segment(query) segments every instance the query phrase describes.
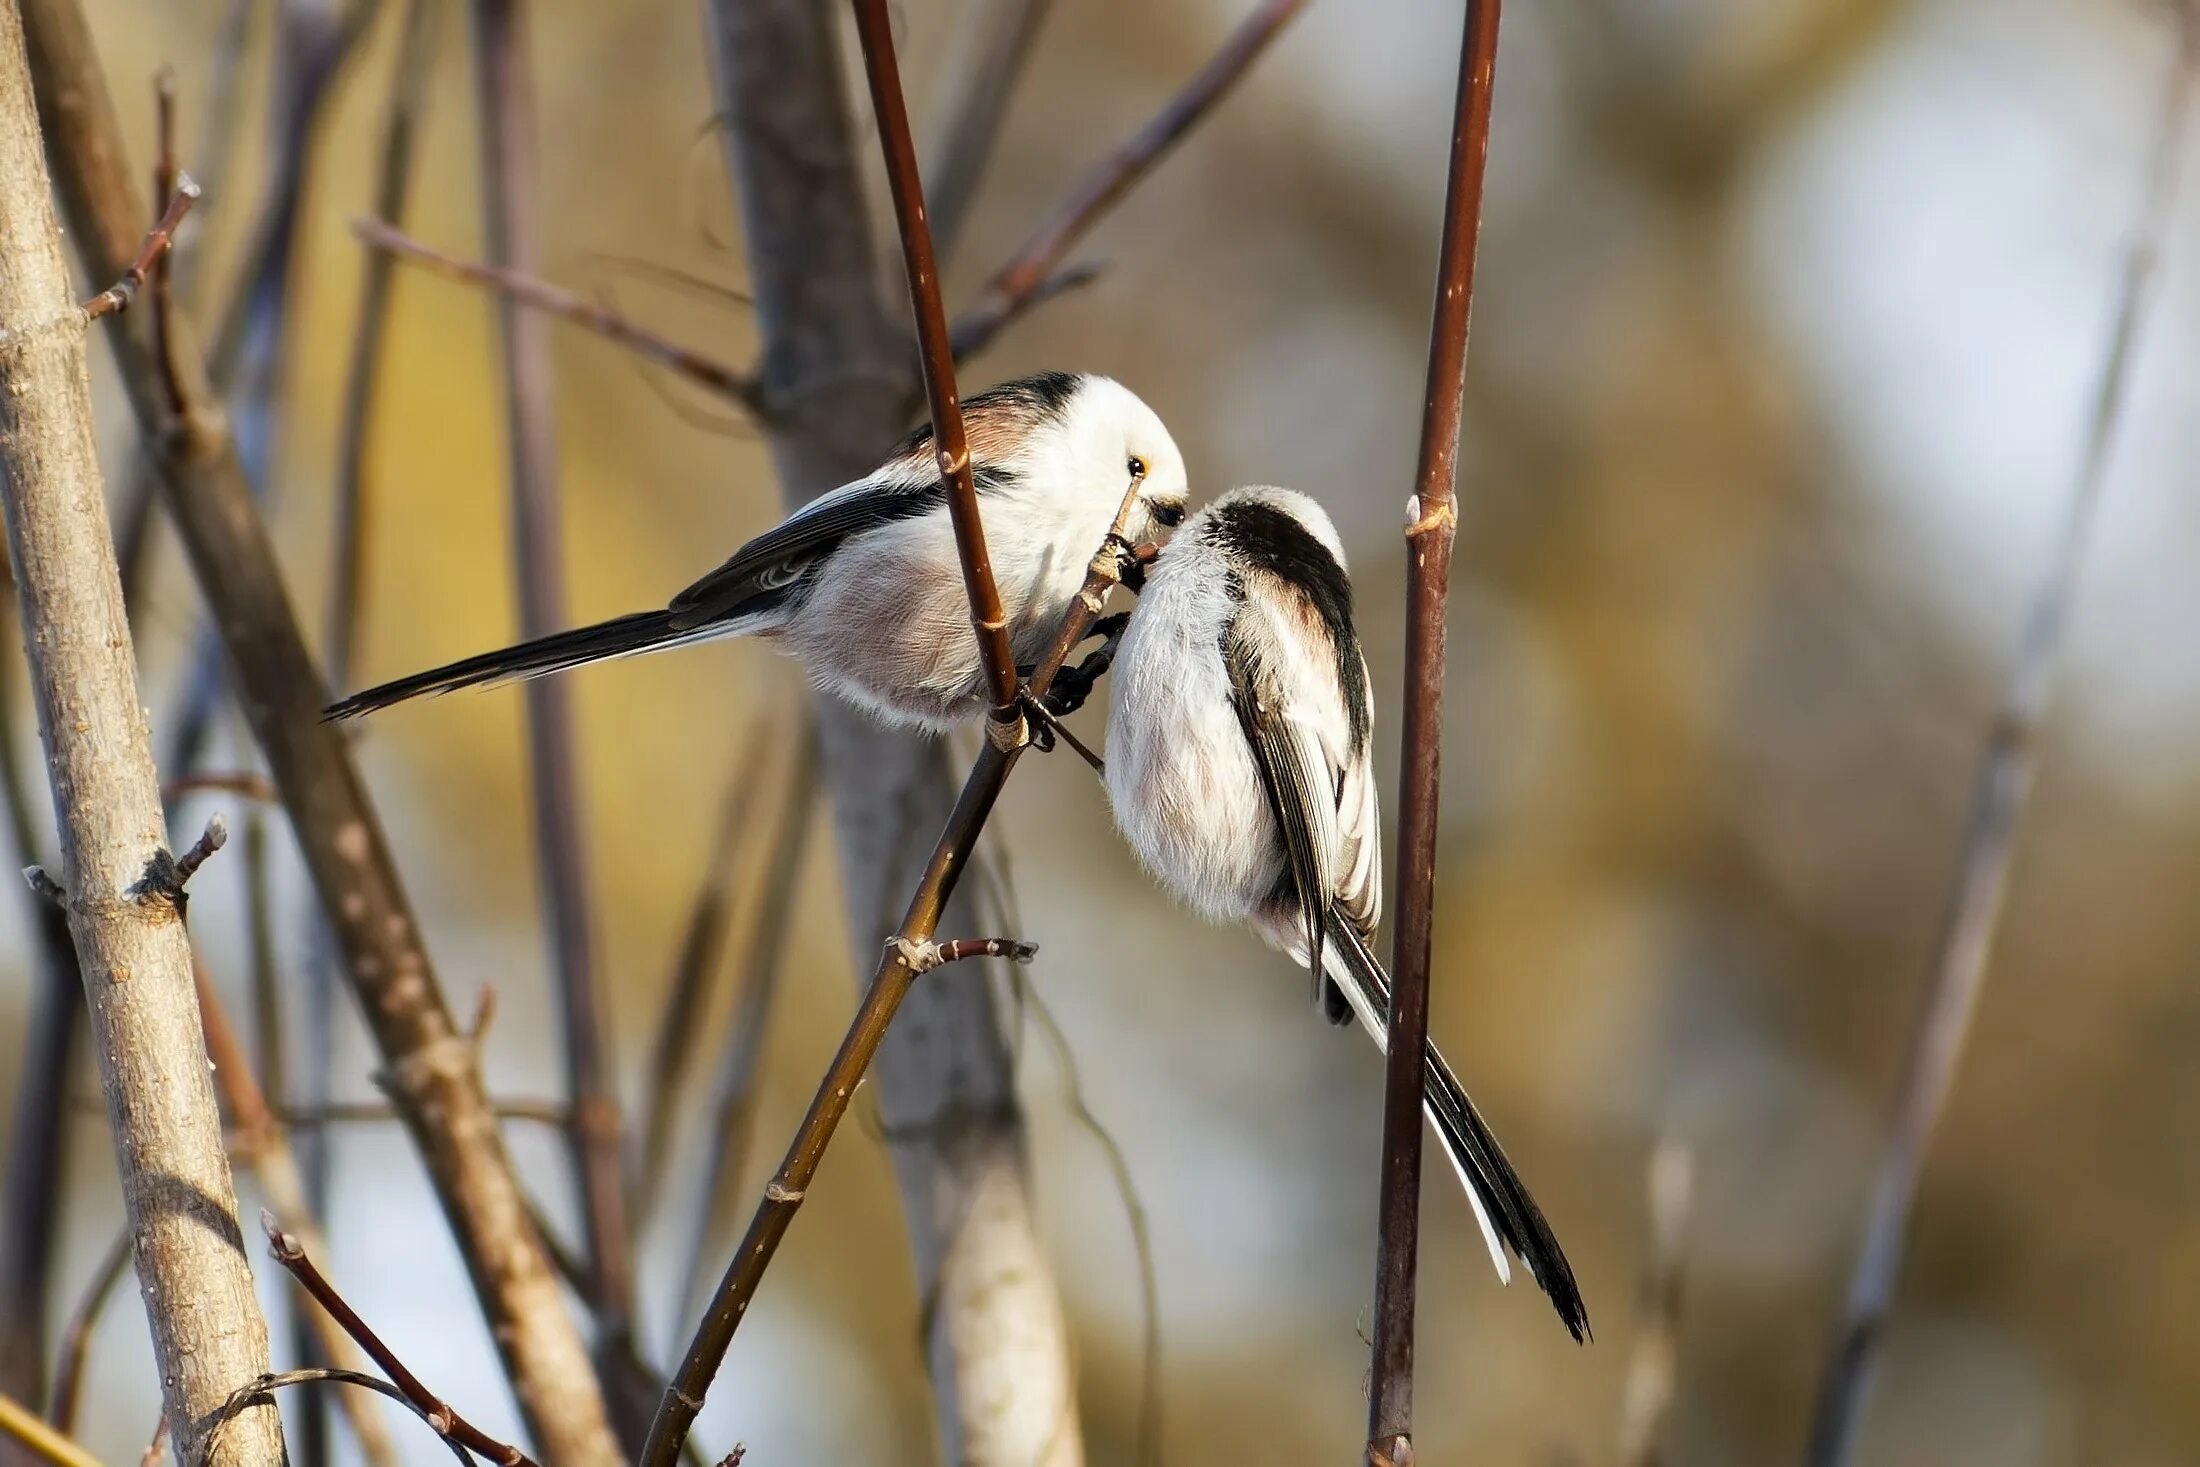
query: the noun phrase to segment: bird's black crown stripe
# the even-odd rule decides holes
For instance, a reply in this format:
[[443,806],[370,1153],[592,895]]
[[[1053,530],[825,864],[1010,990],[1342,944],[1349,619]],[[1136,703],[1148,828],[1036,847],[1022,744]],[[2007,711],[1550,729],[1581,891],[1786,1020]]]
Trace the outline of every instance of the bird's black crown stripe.
[[1353,626],[1351,585],[1342,565],[1328,547],[1291,513],[1263,500],[1250,498],[1222,504],[1215,511],[1207,532],[1209,537],[1248,563],[1269,571],[1305,593],[1330,634],[1355,752],[1364,747],[1369,735],[1366,674]]

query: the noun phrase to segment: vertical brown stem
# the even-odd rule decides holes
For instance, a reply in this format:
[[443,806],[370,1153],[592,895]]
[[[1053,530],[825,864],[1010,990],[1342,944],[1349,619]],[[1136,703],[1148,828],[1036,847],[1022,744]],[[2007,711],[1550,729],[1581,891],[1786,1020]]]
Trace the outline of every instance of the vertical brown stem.
[[[164,844],[164,825],[95,448],[86,353],[86,316],[76,302],[46,173],[20,11],[0,4],[0,261],[0,492],[60,842],[60,885],[89,1006],[167,1415],[184,1459],[199,1459],[207,1414],[268,1367],[268,1338],[239,1240],[235,1198],[201,1041],[175,864]],[[249,1410],[210,1449],[214,1463],[276,1464],[283,1452],[280,1422],[271,1406]]]
[[1418,465],[1406,536],[1408,577],[1398,850],[1398,908],[1391,969],[1395,987],[1389,1025],[1367,1459],[1375,1467],[1410,1465],[1423,1082],[1440,790],[1440,743],[1449,573],[1456,530],[1454,482],[1500,10],[1499,0],[1470,0],[1465,20]]

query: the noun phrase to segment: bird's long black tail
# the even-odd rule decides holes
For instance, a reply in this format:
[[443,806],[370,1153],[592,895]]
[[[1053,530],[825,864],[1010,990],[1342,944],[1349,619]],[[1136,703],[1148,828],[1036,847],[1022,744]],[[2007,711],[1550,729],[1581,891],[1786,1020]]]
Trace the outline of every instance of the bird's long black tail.
[[673,612],[660,610],[629,615],[536,639],[448,664],[355,693],[323,710],[324,719],[346,719],[373,712],[425,694],[439,694],[463,688],[545,675],[585,664],[646,652],[707,636],[724,634],[734,628],[720,623],[703,630],[675,627]]
[[[1424,1052],[1424,1109],[1469,1193],[1501,1277],[1509,1273],[1500,1244],[1522,1260],[1577,1342],[1587,1338],[1590,1322],[1569,1262],[1542,1213],[1439,1050],[1431,1042]],[[1380,1046],[1386,1041],[1391,985],[1387,974],[1356,932],[1332,915],[1327,925],[1326,966]]]

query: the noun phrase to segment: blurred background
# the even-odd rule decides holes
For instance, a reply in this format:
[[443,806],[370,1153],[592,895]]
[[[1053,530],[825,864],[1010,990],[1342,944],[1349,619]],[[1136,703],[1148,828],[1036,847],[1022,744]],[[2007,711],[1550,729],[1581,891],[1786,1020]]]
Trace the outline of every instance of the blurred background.
[[[1434,1028],[1569,1248],[1598,1332],[1577,1350],[1526,1281],[1500,1291],[1448,1177],[1426,1189],[1418,1439],[1424,1463],[1611,1461],[1648,1233],[1644,1165],[1662,1137],[1697,1157],[1670,1460],[1713,1467],[1794,1457],[1934,943],[1986,720],[2076,466],[2176,34],[2164,4],[2133,0],[1558,0],[1506,15],[1470,372],[1447,720]],[[2200,1461],[2200,982],[2200,580],[2200,412],[2200,217],[2174,216],[1975,1041],[1928,1167],[1861,1461],[2140,1464]],[[1411,483],[1461,7],[1435,0],[1322,0],[1080,252],[1108,270],[1007,333],[965,384],[1058,365],[1122,377],[1172,423],[1202,495],[1258,479],[1314,492],[1346,536],[1384,726],[1397,727],[1402,503]],[[1172,1460],[1339,1461],[1362,1441],[1381,1067],[1367,1044],[1310,1016],[1301,979],[1255,941],[1175,912],[1118,847],[1090,772],[1062,757],[1025,761],[999,816],[1037,962],[1031,987],[1065,1026],[1090,1105],[1121,1144],[1152,1222]],[[639,275],[634,261],[745,282],[695,6],[536,5],[546,275],[736,363],[756,339],[743,307]],[[589,670],[573,678],[619,1062],[632,1101],[727,779],[782,780],[801,679],[761,647],[733,643]],[[900,1207],[875,1123],[845,1130],[700,1424],[714,1452],[744,1439],[752,1462],[930,1463],[936,1454]],[[375,508],[356,679],[372,682],[512,639],[502,426],[489,308],[474,288],[403,271],[373,446]],[[360,748],[456,1008],[496,989],[486,1060],[495,1093],[550,1098],[561,1083],[534,884],[517,694],[450,697],[375,719]],[[616,349],[561,325],[553,335],[572,609],[581,618],[653,605],[779,516],[778,487],[754,432]],[[1243,0],[1056,0],[947,282],[962,299],[1082,172],[1180,86],[1250,6]],[[277,395],[273,514],[301,607],[322,606],[337,412],[394,27],[380,26],[334,87],[307,194]],[[402,1132],[364,1123],[337,1130],[332,1274],[418,1372],[493,1432],[517,1426],[455,1253]],[[1023,1048],[1038,1203],[1071,1323],[1090,1459],[1131,1460],[1141,1369],[1136,1260],[1105,1157],[1066,1107],[1060,1065],[1036,1042]],[[266,49],[220,78],[225,2],[97,0],[91,17],[141,165],[151,158],[153,74],[175,66],[187,168],[231,107],[241,143],[193,222],[202,317],[229,291],[268,157]],[[841,1032],[854,984],[829,839],[807,853],[755,1125],[773,1158]],[[481,254],[464,28],[444,27],[409,232],[470,258]],[[127,1284],[96,1338],[82,1439],[107,1460],[134,1459],[159,1411],[149,1344]],[[78,1066],[58,1310],[74,1300],[115,1233],[120,1204],[93,1073]],[[198,598],[163,531],[141,646],[157,720],[188,666]],[[687,1203],[675,1197],[642,1241],[652,1354],[686,1339]],[[219,860],[194,885],[193,928],[243,1013],[242,863]],[[960,7],[908,0],[898,14],[918,128]],[[17,903],[0,903],[0,1033],[21,1033],[34,949]],[[512,1144],[556,1222],[576,1231],[557,1138],[515,1122]],[[331,1081],[339,1099],[373,1100],[373,1052],[347,1008]],[[305,963],[304,888],[280,850],[284,962]],[[102,374],[110,481],[135,472],[126,412]]]

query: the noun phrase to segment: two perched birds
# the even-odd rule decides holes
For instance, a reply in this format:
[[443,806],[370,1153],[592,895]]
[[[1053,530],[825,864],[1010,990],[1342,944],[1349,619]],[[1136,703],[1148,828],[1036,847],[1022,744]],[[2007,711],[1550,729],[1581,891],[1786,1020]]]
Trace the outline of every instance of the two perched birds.
[[[1242,921],[1314,974],[1315,997],[1333,1022],[1358,1021],[1382,1046],[1387,1029],[1390,980],[1371,949],[1382,903],[1378,803],[1369,755],[1373,707],[1341,544],[1326,513],[1308,496],[1272,486],[1233,489],[1185,520],[1188,480],[1182,457],[1160,418],[1129,390],[1102,376],[1045,373],[999,385],[964,403],[965,425],[994,568],[1018,664],[1035,663],[1083,584],[1086,564],[1135,486],[1126,534],[1135,544],[1182,525],[1147,577],[1113,658],[1106,784],[1118,826],[1143,863],[1174,896],[1212,921]],[[725,635],[771,638],[802,660],[813,682],[891,722],[940,732],[984,712],[987,688],[969,618],[946,497],[926,426],[900,442],[872,475],[819,496],[672,599],[669,605],[486,653],[352,695],[328,711],[348,718],[426,694],[516,679]],[[1586,1312],[1568,1262],[1545,1219],[1441,1054],[1430,1044],[1425,1054],[1424,1109],[1464,1185],[1500,1277],[1510,1280],[1509,1252],[1525,1264],[1577,1341],[1587,1333]]]

